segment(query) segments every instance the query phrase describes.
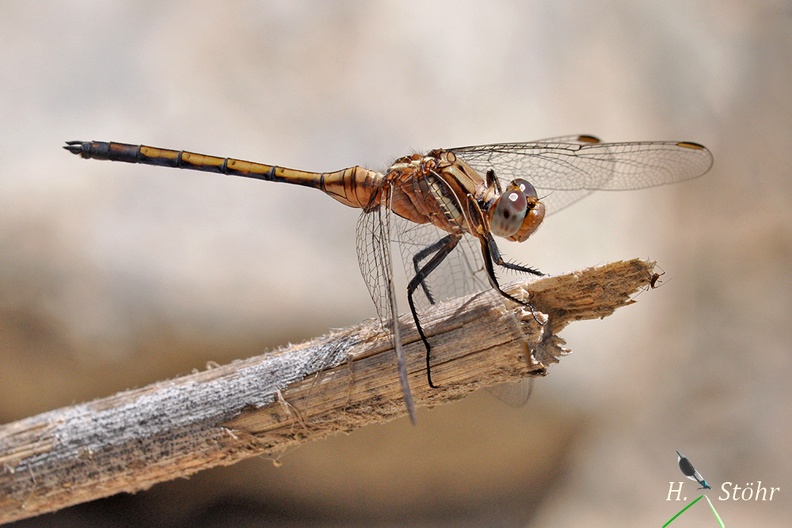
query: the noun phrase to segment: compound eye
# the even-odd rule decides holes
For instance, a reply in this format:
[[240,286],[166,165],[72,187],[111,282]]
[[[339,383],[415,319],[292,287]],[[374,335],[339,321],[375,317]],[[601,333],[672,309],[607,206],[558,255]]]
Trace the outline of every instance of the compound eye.
[[518,187],[526,197],[530,197],[538,199],[538,195],[536,189],[531,183],[526,180],[522,179],[514,179],[511,185]]
[[[494,209],[491,221],[491,230],[494,235],[504,237],[508,237],[514,235],[520,228],[527,212],[528,204],[525,193],[520,187],[516,179],[497,200],[494,205]],[[530,186],[526,181],[525,183]]]

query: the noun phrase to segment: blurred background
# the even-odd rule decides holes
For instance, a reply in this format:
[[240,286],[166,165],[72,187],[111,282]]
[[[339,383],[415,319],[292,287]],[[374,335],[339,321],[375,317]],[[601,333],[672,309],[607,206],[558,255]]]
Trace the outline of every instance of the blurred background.
[[[662,525],[686,503],[667,500],[670,482],[682,481],[674,450],[681,450],[715,488],[709,494],[726,525],[783,525],[792,513],[791,327],[792,179],[788,150],[792,144],[792,5],[788,2],[685,2],[419,1],[37,2],[7,0],[0,8],[0,423],[73,404],[303,340],[376,315],[357,266],[354,231],[358,213],[312,190],[222,176],[77,159],[60,148],[65,140],[112,140],[177,148],[325,172],[357,164],[379,169],[415,150],[589,133],[610,141],[674,139],[700,142],[712,149],[716,166],[703,178],[675,186],[628,193],[600,193],[549,219],[528,243],[502,245],[508,257],[552,274],[637,256],[656,260],[665,272],[661,286],[605,320],[573,324],[562,333],[573,352],[538,382],[527,406],[514,410],[484,392],[443,408],[419,411],[417,428],[405,418],[301,447],[283,455],[280,466],[258,459],[18,523],[22,526],[567,526]],[[717,501],[726,480],[743,486],[758,481],[781,489],[772,502]],[[703,501],[676,523],[715,525]],[[684,496],[695,498],[694,483],[686,481]]]

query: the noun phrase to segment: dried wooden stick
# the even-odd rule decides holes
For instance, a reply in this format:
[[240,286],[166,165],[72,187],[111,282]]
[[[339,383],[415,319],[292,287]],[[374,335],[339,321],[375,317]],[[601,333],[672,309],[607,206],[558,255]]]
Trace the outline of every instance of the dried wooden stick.
[[[299,345],[291,345],[266,354],[82,404],[71,406],[0,426],[0,524],[122,492],[136,492],[161,482],[258,455],[277,457],[290,446],[406,414],[390,341],[380,333],[378,322],[370,320]],[[432,343],[432,374],[438,389],[427,387],[423,347],[409,316],[400,319],[412,388],[417,406],[437,405],[458,399],[479,388],[546,374],[547,366],[566,353],[556,333],[571,321],[604,317],[631,301],[633,293],[652,284],[654,263],[634,260],[508,286],[506,291],[519,298],[529,293],[534,312],[517,305],[505,309],[500,296],[483,294],[439,304],[424,324]]]

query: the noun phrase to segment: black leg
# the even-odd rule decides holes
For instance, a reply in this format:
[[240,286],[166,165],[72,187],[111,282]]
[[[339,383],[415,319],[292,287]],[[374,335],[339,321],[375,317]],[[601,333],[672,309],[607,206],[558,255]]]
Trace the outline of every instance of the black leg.
[[[449,234],[438,241],[425,248],[418,253],[414,259],[416,266],[416,274],[411,280],[408,285],[408,301],[415,324],[426,350],[426,355],[427,377],[429,386],[433,388],[438,388],[433,382],[431,377],[430,358],[430,346],[420,323],[415,306],[413,296],[415,291],[419,286],[423,287],[431,303],[435,303],[429,295],[424,281],[445,259],[456,246],[462,236],[458,234]],[[434,256],[419,270],[417,262],[430,254],[431,252],[435,252]]]
[[495,174],[494,170],[490,169],[486,173],[486,178],[488,187],[494,187],[496,190],[498,195],[502,194],[502,189],[499,181]]
[[490,283],[503,296],[518,304],[525,306],[530,309],[534,320],[540,325],[544,324],[537,316],[532,305],[528,302],[522,301],[516,298],[502,290],[498,282],[494,272],[493,261],[497,264],[502,267],[520,272],[527,273],[539,276],[543,276],[544,274],[532,268],[508,262],[503,259],[498,247],[493,237],[488,235],[486,245],[482,240],[482,251],[484,255],[485,265]]
[[545,275],[541,272],[532,268],[513,263],[508,262],[503,259],[498,248],[494,238],[490,237],[489,236],[488,243],[489,252],[495,264],[505,268],[524,273],[527,273],[539,276]]
[[[518,304],[531,308],[533,314],[533,309],[530,304],[519,300],[505,292],[500,286],[494,271],[493,261],[500,266],[520,272],[542,276],[542,273],[532,268],[506,262],[502,257],[491,232],[487,231],[486,233],[472,233],[479,241],[486,272],[491,286],[497,290],[500,294]],[[475,199],[469,194],[466,202],[471,224],[481,226],[485,225],[484,215]],[[490,170],[487,173],[487,178],[497,183],[494,172]],[[535,314],[534,318],[539,322]]]
[[[413,256],[413,261],[416,277],[421,275],[420,262],[433,253],[439,252],[441,248],[449,243],[452,236],[449,234],[436,242],[424,248]],[[429,272],[423,274],[421,279],[420,284],[430,304],[435,304],[435,301],[424,279],[428,276]]]

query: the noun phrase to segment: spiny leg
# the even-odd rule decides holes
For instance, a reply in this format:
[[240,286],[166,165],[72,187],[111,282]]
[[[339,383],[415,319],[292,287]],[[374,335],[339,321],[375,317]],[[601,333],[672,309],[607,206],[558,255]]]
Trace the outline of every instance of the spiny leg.
[[407,289],[409,306],[417,329],[426,349],[426,357],[427,377],[429,386],[433,388],[438,388],[433,382],[431,377],[430,360],[430,346],[420,323],[414,303],[413,294],[420,284],[425,289],[425,280],[445,259],[456,246],[461,238],[461,235],[452,233],[444,237],[437,242],[432,244],[417,254],[424,254],[423,258],[433,251],[436,252],[429,261],[421,268],[417,270],[416,274],[409,283]]
[[533,307],[529,302],[520,300],[504,291],[500,286],[494,271],[493,262],[502,267],[523,273],[527,273],[539,276],[543,276],[544,274],[532,268],[508,262],[504,260],[496,243],[491,234],[486,237],[486,245],[482,239],[482,251],[484,258],[486,270],[490,284],[503,296],[518,304],[525,306],[530,309],[534,319],[539,325],[545,324],[539,320]]
[[[513,302],[530,308],[535,320],[540,323],[530,303],[517,299],[503,290],[499,284],[494,270],[493,261],[500,266],[517,271],[542,276],[541,272],[528,267],[506,262],[502,257],[492,234],[489,230],[480,229],[475,232],[471,232],[479,241],[486,272],[490,285],[502,295]],[[466,204],[471,224],[478,226],[487,225],[482,211],[478,203],[472,195],[468,195]],[[491,169],[487,174],[487,179],[497,183],[494,173]]]
[[494,238],[489,237],[488,242],[489,252],[495,264],[505,268],[524,273],[532,274],[538,276],[544,276],[544,273],[529,267],[514,263],[509,262],[504,260],[496,243]]

